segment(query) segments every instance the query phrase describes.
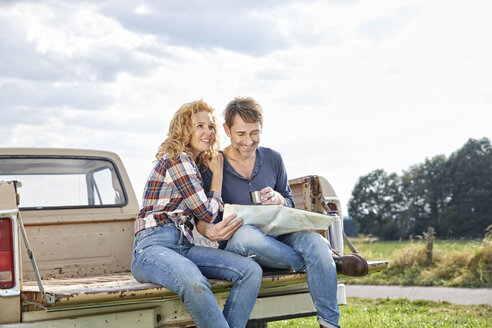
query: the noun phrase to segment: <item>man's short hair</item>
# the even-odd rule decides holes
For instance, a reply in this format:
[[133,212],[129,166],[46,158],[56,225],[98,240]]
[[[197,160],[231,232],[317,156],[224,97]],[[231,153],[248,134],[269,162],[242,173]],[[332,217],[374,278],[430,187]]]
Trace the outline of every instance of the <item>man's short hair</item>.
[[251,97],[238,97],[228,103],[224,111],[225,124],[230,128],[232,127],[233,121],[237,113],[244,121],[248,123],[260,123],[261,127],[263,123],[262,107]]

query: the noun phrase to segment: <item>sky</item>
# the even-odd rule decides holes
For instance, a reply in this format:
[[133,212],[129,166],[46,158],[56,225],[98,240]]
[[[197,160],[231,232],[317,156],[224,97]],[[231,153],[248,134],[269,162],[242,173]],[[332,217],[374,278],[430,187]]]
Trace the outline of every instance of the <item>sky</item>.
[[[492,22],[489,18],[492,7],[491,1],[402,1],[398,0],[254,1],[223,0],[209,1],[157,1],[104,0],[70,1],[57,0],[11,1],[0,1],[0,123],[2,127],[0,147],[55,147],[109,150],[118,153],[125,164],[139,199],[158,147],[165,138],[172,115],[184,103],[202,98],[215,109],[221,125],[223,110],[228,102],[238,96],[252,96],[264,108],[264,121],[261,145],[278,150],[283,156],[289,179],[314,174],[324,176],[334,188],[347,215],[347,204],[358,178],[378,169],[399,173],[436,155],[449,155],[458,149],[470,138],[492,138]],[[220,127],[222,146],[228,146],[228,140]]]

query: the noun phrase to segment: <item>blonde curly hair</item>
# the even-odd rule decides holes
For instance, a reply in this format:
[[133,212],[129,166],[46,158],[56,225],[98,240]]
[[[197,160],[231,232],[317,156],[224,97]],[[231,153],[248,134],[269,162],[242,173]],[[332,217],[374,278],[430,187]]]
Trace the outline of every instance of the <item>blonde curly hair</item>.
[[[194,115],[202,111],[211,113],[214,130],[217,131],[216,117],[213,115],[214,109],[201,99],[182,105],[180,108],[175,114],[169,126],[168,136],[159,147],[156,156],[156,160],[159,161],[166,153],[171,158],[176,159],[183,151],[192,156],[192,151],[190,145],[191,136],[193,131],[193,123]],[[216,153],[219,148],[219,142],[217,134],[215,132],[210,150],[200,153],[197,159],[197,165],[203,165],[208,166],[213,154]]]

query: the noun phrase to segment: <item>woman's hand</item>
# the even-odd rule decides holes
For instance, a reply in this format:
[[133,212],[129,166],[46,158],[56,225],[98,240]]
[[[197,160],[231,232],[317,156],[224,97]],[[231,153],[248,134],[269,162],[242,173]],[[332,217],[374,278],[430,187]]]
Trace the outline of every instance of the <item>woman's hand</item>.
[[211,161],[209,163],[209,168],[213,174],[211,184],[210,190],[216,192],[220,195],[222,190],[223,170],[223,162],[224,164],[223,156],[222,154],[217,152],[217,153],[213,154],[212,157]]
[[232,214],[220,222],[216,224],[208,223],[200,220],[196,223],[196,227],[199,233],[208,239],[213,242],[217,241],[228,240],[232,237],[235,232],[242,224],[242,219],[239,218],[232,222],[237,216],[237,214]]
[[286,205],[284,197],[279,193],[280,192],[274,191],[271,187],[268,187],[264,188],[260,191],[261,195],[261,200],[262,200],[261,204],[266,205]]
[[221,153],[217,152],[212,155],[212,158],[209,163],[209,167],[213,174],[215,174],[220,172],[221,173],[223,169],[223,162],[224,164],[223,156]]

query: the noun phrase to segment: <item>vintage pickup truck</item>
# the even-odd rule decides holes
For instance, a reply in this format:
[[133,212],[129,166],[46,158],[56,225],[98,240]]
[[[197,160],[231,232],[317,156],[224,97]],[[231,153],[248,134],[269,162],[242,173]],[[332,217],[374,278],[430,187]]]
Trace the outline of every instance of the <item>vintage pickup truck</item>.
[[[194,325],[178,296],[161,286],[139,283],[133,279],[130,270],[131,252],[133,240],[133,224],[139,205],[123,163],[115,153],[90,150],[26,148],[0,148],[0,197],[0,327],[185,327]],[[266,327],[268,321],[311,315],[316,313],[307,288],[305,273],[282,272],[265,272],[260,293],[251,316],[249,327]],[[330,241],[335,249],[343,254],[344,242],[342,236],[341,207],[333,189],[323,177],[310,176],[289,180],[298,208],[323,213],[329,210],[336,218],[327,231],[321,231]],[[220,306],[225,303],[231,284],[225,281],[213,280],[211,286]],[[370,273],[386,268],[387,262],[370,262]],[[344,284],[339,283],[338,298],[340,305],[346,302]]]

